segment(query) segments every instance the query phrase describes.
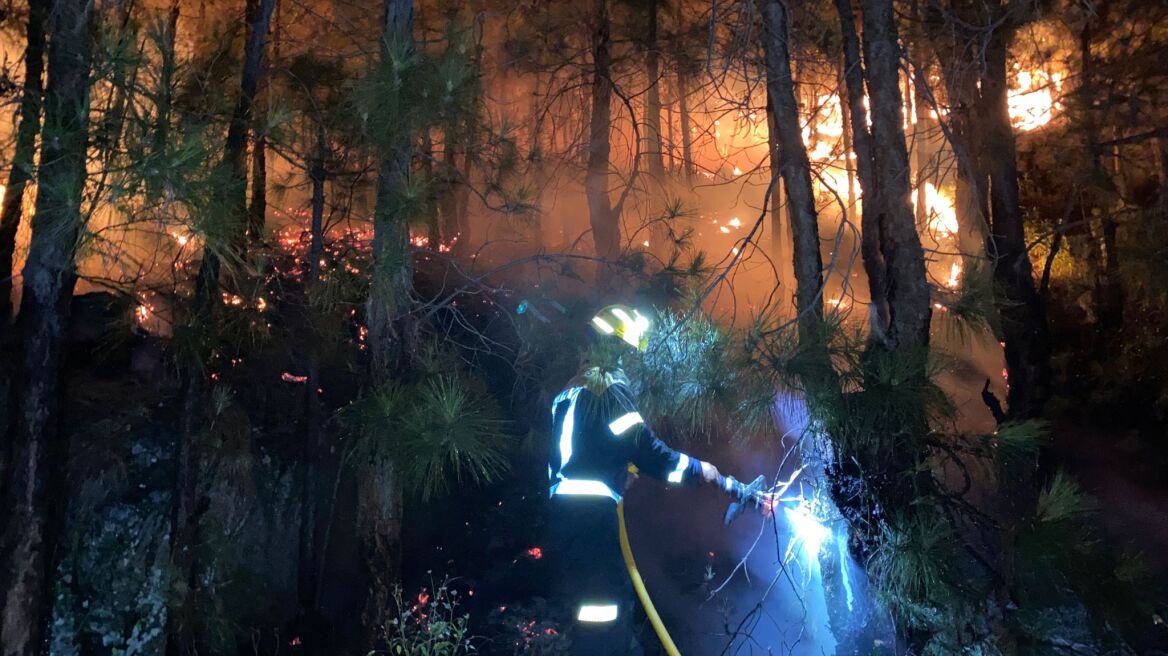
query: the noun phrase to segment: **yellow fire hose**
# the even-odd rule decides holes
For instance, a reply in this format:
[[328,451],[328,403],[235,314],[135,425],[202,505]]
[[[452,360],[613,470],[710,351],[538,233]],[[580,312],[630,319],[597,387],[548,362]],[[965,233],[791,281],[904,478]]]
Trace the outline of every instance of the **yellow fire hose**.
[[666,653],[670,656],[680,656],[679,652],[663,624],[653,604],[637,568],[629,542],[623,510],[623,499],[617,504],[617,512],[621,551],[631,580],[643,607]]

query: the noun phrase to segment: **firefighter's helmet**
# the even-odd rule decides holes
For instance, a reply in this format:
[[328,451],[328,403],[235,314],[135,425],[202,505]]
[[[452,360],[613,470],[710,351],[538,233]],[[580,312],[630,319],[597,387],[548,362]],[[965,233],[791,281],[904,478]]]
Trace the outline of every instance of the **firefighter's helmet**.
[[615,336],[634,348],[643,351],[647,348],[650,323],[649,318],[636,309],[626,305],[614,304],[605,307],[598,311],[591,320],[591,327],[603,336]]

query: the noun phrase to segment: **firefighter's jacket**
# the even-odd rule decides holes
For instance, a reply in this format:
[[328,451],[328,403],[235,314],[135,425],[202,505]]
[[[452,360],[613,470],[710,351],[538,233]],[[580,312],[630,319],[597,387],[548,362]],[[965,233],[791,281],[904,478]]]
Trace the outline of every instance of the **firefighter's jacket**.
[[677,485],[693,485],[701,480],[701,462],[671,448],[657,438],[641,417],[623,374],[592,369],[573,380],[554,400],[552,406],[552,445],[548,470],[551,495],[577,495],[606,497],[620,502],[630,462],[640,473]]

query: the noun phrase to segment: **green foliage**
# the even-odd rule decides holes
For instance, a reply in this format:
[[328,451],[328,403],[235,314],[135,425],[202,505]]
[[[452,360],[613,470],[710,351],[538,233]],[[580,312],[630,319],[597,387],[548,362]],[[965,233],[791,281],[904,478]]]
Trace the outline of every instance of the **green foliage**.
[[383,654],[394,656],[456,656],[475,652],[474,638],[468,629],[469,615],[460,613],[460,601],[458,592],[451,587],[451,581],[447,579],[430,590],[424,587],[415,598],[406,599],[399,585],[394,591],[395,616],[383,628],[385,646],[371,651],[368,655]]
[[406,486],[420,494],[424,500],[446,492],[452,481],[482,484],[494,480],[506,470],[507,462],[503,450],[508,440],[508,426],[488,396],[465,371],[428,371],[416,382],[390,381],[374,389],[350,412],[350,423],[362,437],[370,452],[379,457],[391,460],[402,476]]
[[667,425],[679,436],[688,437],[718,435],[744,439],[766,433],[774,427],[771,409],[773,390],[767,379],[755,375],[747,360],[742,336],[722,329],[706,314],[699,312],[683,322],[681,315],[665,312],[656,319],[648,350],[640,357],[625,357],[626,368],[637,389],[642,411],[656,423]]
[[1034,455],[1044,446],[1050,442],[1049,426],[1046,422],[1038,420],[1032,420],[1021,422],[1011,422],[1001,425],[991,439],[992,445],[997,448],[1004,458],[1011,458]]
[[922,507],[899,513],[883,524],[881,542],[869,566],[869,571],[876,582],[878,593],[894,612],[903,620],[915,626],[925,626],[941,617],[944,609],[953,601],[954,592],[952,585],[955,536],[952,528],[940,514]]
[[366,136],[379,153],[396,152],[402,142],[430,127],[452,126],[464,123],[467,116],[475,116],[468,108],[477,108],[481,102],[478,69],[471,55],[475,50],[466,44],[465,35],[451,32],[450,45],[437,55],[403,44],[389,44],[384,50],[383,57],[371,67],[370,72],[356,90],[355,107]]
[[946,296],[943,300],[944,311],[937,314],[942,320],[942,324],[949,333],[963,341],[992,327],[995,323],[998,309],[995,305],[995,297],[1000,299],[1003,295],[994,293],[992,272],[988,264],[980,259],[965,256],[959,287],[954,294]]
[[1060,471],[1054,477],[1046,488],[1040,492],[1035,509],[1035,517],[1039,522],[1054,523],[1071,521],[1080,519],[1093,509],[1093,504],[1090,500],[1082,491],[1078,483],[1064,473]]

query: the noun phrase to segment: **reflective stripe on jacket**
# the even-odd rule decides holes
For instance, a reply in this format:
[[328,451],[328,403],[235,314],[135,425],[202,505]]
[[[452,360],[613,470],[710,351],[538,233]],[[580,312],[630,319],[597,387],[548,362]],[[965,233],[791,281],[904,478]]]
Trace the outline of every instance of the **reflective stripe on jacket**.
[[694,485],[701,477],[701,462],[673,449],[657,438],[638,412],[631,391],[624,382],[616,381],[598,395],[583,386],[571,386],[557,396],[552,405],[552,446],[549,461],[550,494],[605,496],[619,502],[623,490],[629,462],[634,464],[642,474],[676,485]]

